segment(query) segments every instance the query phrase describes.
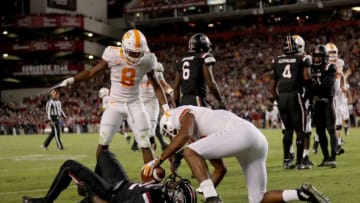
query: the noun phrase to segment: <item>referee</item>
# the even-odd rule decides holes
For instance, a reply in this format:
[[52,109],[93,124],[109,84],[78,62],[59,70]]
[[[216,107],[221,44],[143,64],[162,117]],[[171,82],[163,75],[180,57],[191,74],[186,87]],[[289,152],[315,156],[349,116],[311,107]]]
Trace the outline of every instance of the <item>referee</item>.
[[57,147],[59,150],[63,150],[64,148],[60,139],[60,136],[61,132],[59,119],[61,115],[64,119],[66,116],[62,109],[61,104],[59,100],[59,92],[56,90],[52,90],[50,93],[50,100],[47,102],[46,107],[46,111],[48,119],[51,125],[51,131],[50,133],[44,142],[41,146],[43,149],[47,150],[48,146],[54,137],[55,137],[56,143],[57,143]]

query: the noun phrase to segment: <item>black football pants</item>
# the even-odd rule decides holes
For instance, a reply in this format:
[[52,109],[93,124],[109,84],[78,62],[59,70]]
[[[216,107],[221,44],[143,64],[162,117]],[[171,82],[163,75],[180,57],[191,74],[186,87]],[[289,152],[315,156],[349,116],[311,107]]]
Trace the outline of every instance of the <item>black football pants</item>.
[[[335,126],[335,113],[333,99],[327,99],[326,101],[324,100],[320,100],[316,102],[315,101],[314,114],[313,121],[314,121],[316,128],[316,132],[319,138],[319,142],[321,149],[323,153],[324,161],[326,161],[330,158],[335,161],[336,159],[336,150],[337,142]],[[328,132],[330,141],[330,145],[331,157],[329,156],[328,145],[328,139],[326,133],[326,129]]]
[[61,192],[67,188],[73,179],[77,184],[81,185],[85,185],[87,189],[93,192],[101,198],[109,202],[111,199],[113,188],[116,184],[123,180],[124,180],[124,183],[128,182],[128,177],[124,170],[118,161],[111,152],[107,151],[101,151],[99,155],[98,161],[99,167],[102,173],[103,177],[101,177],[92,171],[87,167],[76,161],[72,160],[68,160],[64,162],[54,180],[45,198],[45,202],[52,202],[59,196]]
[[278,104],[280,115],[281,120],[285,126],[283,140],[283,152],[284,160],[290,160],[290,148],[292,144],[293,140],[293,133],[295,130],[296,136],[296,163],[299,164],[301,163],[304,146],[306,120],[305,106],[301,96],[298,92],[290,92],[288,93],[280,93],[278,97]]

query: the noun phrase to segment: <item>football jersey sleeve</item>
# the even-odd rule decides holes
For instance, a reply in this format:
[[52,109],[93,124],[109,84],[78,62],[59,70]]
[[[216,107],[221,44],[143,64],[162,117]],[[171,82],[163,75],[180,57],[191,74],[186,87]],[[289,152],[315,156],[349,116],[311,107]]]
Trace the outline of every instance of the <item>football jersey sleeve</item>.
[[303,67],[311,67],[312,63],[312,59],[310,55],[305,55],[303,58]]
[[102,58],[104,60],[107,62],[108,62],[109,66],[114,65],[115,65],[116,57],[118,57],[119,59],[120,54],[120,50],[121,48],[119,47],[109,46],[107,47],[106,47],[103,53]]
[[216,63],[216,60],[212,54],[208,52],[208,53],[203,54],[202,57],[204,61],[204,64],[208,64],[207,65]]

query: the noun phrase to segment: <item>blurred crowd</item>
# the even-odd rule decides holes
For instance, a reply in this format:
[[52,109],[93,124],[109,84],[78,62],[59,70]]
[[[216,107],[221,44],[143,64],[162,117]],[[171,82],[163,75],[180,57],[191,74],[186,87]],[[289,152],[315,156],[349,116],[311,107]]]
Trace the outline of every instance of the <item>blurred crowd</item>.
[[[283,34],[270,34],[240,35],[227,39],[212,39],[214,46],[213,53],[217,61],[213,71],[221,90],[226,97],[227,109],[232,111],[238,115],[251,121],[259,128],[269,127],[267,114],[272,111],[273,105],[269,100],[269,78],[271,77],[272,63],[273,58],[282,53]],[[87,82],[76,83],[72,88],[63,89],[60,98],[67,117],[63,122],[63,131],[74,133],[97,132],[101,114],[101,99],[96,95],[101,86],[109,86],[109,81],[107,75],[101,75]],[[360,48],[360,26],[342,26],[320,30],[315,32],[299,33],[305,40],[307,53],[311,54],[312,49],[316,41],[321,43],[332,42],[337,45],[340,57],[344,59],[346,65],[345,71],[351,71],[348,81],[353,98],[352,125],[358,127],[360,115],[360,72],[359,68]],[[45,107],[49,95],[41,95],[31,98],[26,98],[20,103],[0,104],[0,134],[24,134],[43,133],[47,127]],[[179,44],[159,43],[151,48],[165,68],[164,75],[171,86],[173,82],[176,70],[175,63],[187,49],[187,44]],[[216,107],[216,101],[210,95],[209,100]]]

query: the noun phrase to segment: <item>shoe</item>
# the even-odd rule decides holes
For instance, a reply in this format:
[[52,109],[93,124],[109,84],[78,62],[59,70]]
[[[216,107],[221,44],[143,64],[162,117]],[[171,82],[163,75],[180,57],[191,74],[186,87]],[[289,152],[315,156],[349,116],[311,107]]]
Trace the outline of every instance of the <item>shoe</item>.
[[43,198],[32,198],[27,196],[23,196],[22,198],[22,202],[25,203],[45,203],[45,199]]
[[309,156],[305,156],[302,161],[303,162],[303,166],[304,165],[307,167],[313,168],[311,167],[315,165],[309,158]]
[[338,155],[338,156],[344,153],[346,151],[339,145],[336,150],[336,155]]
[[296,165],[289,160],[284,160],[283,163],[283,168],[286,169],[292,169],[296,167]]
[[42,144],[41,143],[40,148],[44,150],[44,151],[48,151],[48,148],[44,146],[46,145]]
[[323,160],[321,164],[318,165],[318,167],[326,167],[330,166],[330,161],[328,160]]
[[307,201],[313,203],[330,203],[330,199],[328,197],[313,186],[310,184],[303,184],[298,190],[298,195],[301,201]]
[[336,168],[336,161],[334,160],[330,160],[329,163],[329,167],[332,168]]
[[295,169],[300,170],[306,169],[308,168],[304,168],[306,167],[302,164],[296,164],[295,167]]
[[205,199],[205,203],[222,203],[221,199],[217,196],[213,197],[209,197]]
[[313,153],[316,154],[317,154],[318,150],[319,142],[315,141],[313,145]]

